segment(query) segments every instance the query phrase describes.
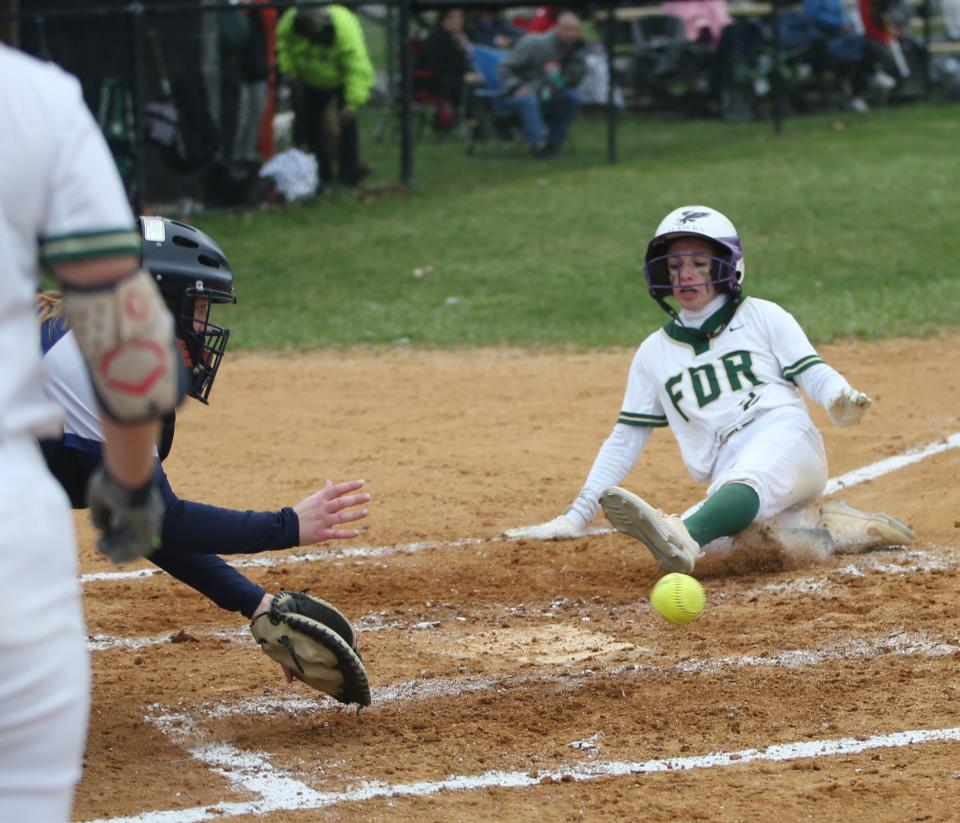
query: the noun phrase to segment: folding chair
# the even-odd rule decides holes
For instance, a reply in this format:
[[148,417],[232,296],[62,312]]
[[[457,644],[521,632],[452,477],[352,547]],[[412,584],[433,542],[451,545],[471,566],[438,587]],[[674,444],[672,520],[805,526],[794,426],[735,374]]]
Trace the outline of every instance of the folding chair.
[[472,138],[467,141],[467,153],[472,154],[478,144],[491,137],[495,140],[499,148],[503,149],[515,141],[522,131],[521,123],[515,115],[500,104],[500,99],[502,91],[497,68],[506,51],[490,47],[474,45],[471,54],[473,63],[482,81],[482,86],[474,87],[471,92],[474,102],[476,124],[472,132]]
[[633,41],[634,81],[637,97],[649,107],[670,110],[685,100],[703,95],[708,85],[707,74],[709,62],[710,48],[700,43],[691,43],[686,39],[684,23],[680,18],[667,14],[656,14],[630,21]]
[[[413,83],[413,94],[411,102],[415,139],[421,139],[428,130],[432,130],[442,135],[446,129],[451,130],[453,126],[460,118],[459,113],[453,110],[448,101],[435,95],[429,90],[430,82],[434,75],[431,71],[415,67],[412,71]],[[393,97],[387,101],[385,110],[374,129],[374,138],[378,143],[386,137],[399,133],[400,110],[401,104],[399,97]],[[414,64],[423,47],[423,41],[411,40],[410,46]]]

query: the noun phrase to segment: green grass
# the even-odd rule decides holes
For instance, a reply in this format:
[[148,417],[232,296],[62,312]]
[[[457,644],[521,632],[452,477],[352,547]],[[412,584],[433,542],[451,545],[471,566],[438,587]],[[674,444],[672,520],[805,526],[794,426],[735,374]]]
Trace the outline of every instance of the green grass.
[[[312,348],[404,342],[425,346],[526,345],[593,347],[636,344],[667,318],[647,295],[641,267],[645,246],[659,219],[683,203],[708,203],[729,215],[742,234],[747,268],[746,292],[779,302],[796,316],[814,341],[930,335],[960,325],[960,278],[956,270],[960,194],[955,173],[960,126],[956,107],[921,105],[873,112],[867,117],[832,115],[788,119],[782,136],[774,136],[769,123],[733,125],[710,121],[627,118],[619,125],[620,164],[607,164],[604,121],[582,117],[575,126],[576,149],[544,163],[518,152],[467,157],[460,142],[427,136],[417,145],[414,189],[358,198],[348,194],[327,195],[305,205],[264,212],[190,217],[221,243],[235,270],[240,303],[219,315],[236,332],[230,347],[252,349]],[[365,152],[376,165],[375,185],[396,183],[400,172],[397,146],[370,141],[375,113],[369,112],[364,124]]]

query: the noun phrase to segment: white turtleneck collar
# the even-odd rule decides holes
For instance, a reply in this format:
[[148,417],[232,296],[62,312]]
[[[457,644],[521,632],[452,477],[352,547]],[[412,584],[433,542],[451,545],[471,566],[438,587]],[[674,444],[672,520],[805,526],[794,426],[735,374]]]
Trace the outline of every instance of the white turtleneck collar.
[[681,309],[679,313],[679,317],[682,324],[688,328],[699,329],[707,319],[720,310],[730,297],[727,293],[720,293],[713,300],[700,310],[692,311]]

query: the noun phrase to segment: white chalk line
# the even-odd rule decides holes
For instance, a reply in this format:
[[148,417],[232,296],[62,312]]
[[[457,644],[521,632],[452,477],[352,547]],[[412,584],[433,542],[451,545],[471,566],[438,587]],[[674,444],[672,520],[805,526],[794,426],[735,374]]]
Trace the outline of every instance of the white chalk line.
[[[814,575],[781,583],[772,583],[733,596],[749,598],[765,594],[798,595],[815,593],[826,597],[842,583],[843,578],[862,578],[870,574],[897,575],[955,570],[958,565],[952,556],[917,550],[897,550],[895,554],[884,552],[868,556],[860,556],[844,567],[823,569]],[[179,632],[171,631],[162,635],[133,637],[109,635],[100,633],[89,636],[87,645],[90,652],[100,652],[116,650],[138,650],[184,641],[176,639]],[[392,630],[403,631],[429,631],[441,629],[446,624],[441,620],[423,620],[415,622],[400,620],[384,620],[385,612],[375,612],[353,621],[355,629],[363,634]],[[249,639],[249,629],[245,626],[233,629],[208,632],[189,632],[190,639],[200,640],[214,639],[232,643],[246,643]],[[557,609],[565,604],[554,600],[546,610],[538,609],[525,602],[521,607],[506,607],[505,612],[511,616],[522,613],[526,618],[558,617]],[[895,557],[897,562],[885,562],[884,557]],[[467,622],[467,618],[456,617],[457,622]],[[611,611],[601,606],[605,614]],[[731,596],[724,594],[724,600]],[[445,608],[450,604],[441,604]]]
[[[467,538],[450,541],[430,541],[374,547],[335,548],[305,553],[296,553],[283,556],[265,556],[236,560],[230,564],[237,568],[261,568],[302,563],[353,559],[360,560],[375,559],[397,554],[412,554],[427,550],[467,548],[510,541],[500,535],[487,538]],[[960,448],[960,431],[942,440],[895,455],[828,481],[824,494],[829,495],[894,471],[950,449]],[[128,571],[88,573],[79,577],[82,584],[110,581],[143,579],[161,574],[161,569],[147,568]],[[614,529],[604,528],[588,529],[588,535],[602,535],[614,533]]]
[[732,767],[762,762],[786,762],[794,760],[856,755],[876,749],[897,748],[933,743],[960,741],[960,726],[937,729],[916,729],[871,736],[799,741],[772,745],[762,749],[753,748],[695,756],[653,759],[643,761],[593,760],[581,761],[569,766],[535,772],[499,770],[470,775],[454,775],[441,780],[393,783],[377,780],[366,780],[343,791],[319,792],[272,765],[266,754],[241,751],[225,744],[194,747],[191,754],[236,784],[260,795],[260,800],[226,803],[165,811],[154,811],[132,816],[103,819],[94,823],[188,823],[244,815],[265,815],[273,812],[316,809],[383,798],[422,797],[445,792],[460,792],[502,788],[529,788],[545,783],[572,781],[584,782],[605,778]]
[[[930,742],[960,740],[960,727],[936,730],[914,730],[860,739],[809,741],[695,757],[662,759],[637,762],[595,760],[564,769],[533,773],[496,771],[470,776],[453,776],[443,780],[401,784],[370,781],[342,792],[319,792],[274,767],[263,753],[245,752],[223,743],[185,746],[190,754],[232,783],[260,796],[259,800],[144,813],[130,817],[104,819],[113,823],[187,823],[224,817],[319,808],[383,797],[426,796],[445,791],[464,791],[485,788],[529,787],[545,781],[575,780],[582,781],[605,777],[729,766],[764,760],[772,761],[854,754],[876,748],[900,747]],[[858,641],[847,649],[793,650],[771,657],[729,657],[711,661],[683,661],[675,667],[688,673],[718,671],[730,666],[762,666],[805,667],[829,660],[885,654],[945,656],[958,651],[952,644],[901,633],[872,642]],[[435,548],[455,548],[503,541],[499,537],[317,552],[280,558],[260,558],[238,561],[236,566],[253,567],[323,560],[378,557]],[[451,695],[505,685],[502,678],[462,678],[447,683],[411,681],[376,690],[377,703]],[[944,440],[879,462],[829,481],[826,495],[912,464],[948,449],[960,447],[960,432]],[[286,699],[258,708],[244,700],[240,712],[315,711],[317,702]],[[158,574],[158,570],[147,569],[130,572],[100,573],[81,577],[83,583],[102,580],[137,579]],[[179,729],[175,736],[186,739],[195,719],[184,715],[166,715]],[[631,664],[602,674],[651,673],[657,668]],[[580,680],[598,674],[593,668],[565,680]],[[887,564],[886,573],[903,573],[903,565]],[[165,733],[173,736],[172,728],[158,717],[146,720],[167,726]],[[609,533],[613,530],[595,529],[592,533]],[[851,573],[864,573],[854,565]]]
[[[155,646],[212,639],[230,643],[245,643],[251,639],[249,628],[245,625],[233,629],[209,631],[193,631],[186,633],[188,637],[183,637],[180,631],[173,631],[160,635],[134,637],[109,635],[100,633],[88,636],[87,646],[90,652],[100,652],[118,649],[129,650],[138,650]],[[388,622],[382,620],[383,612],[378,612],[360,618],[352,623],[358,633],[367,634],[390,630],[421,631],[439,628],[442,624],[439,620],[410,622],[399,620]]]
[[932,456],[954,448],[960,448],[960,431],[942,440],[936,441],[925,446],[910,449],[902,454],[895,455],[862,468],[854,470],[839,477],[830,479],[825,488],[824,495],[831,495],[838,491],[878,477],[921,461]]
[[[508,692],[550,684],[564,690],[573,690],[592,680],[603,678],[631,679],[689,674],[713,675],[721,672],[751,668],[773,668],[796,669],[809,668],[825,663],[891,657],[947,657],[960,651],[960,645],[922,632],[902,631],[871,639],[858,638],[830,644],[817,648],[788,650],[766,656],[749,655],[686,659],[667,664],[623,663],[608,667],[602,659],[586,662],[579,672],[571,672],[569,663],[551,667],[543,665],[533,672],[519,675],[481,675],[407,680],[372,689],[372,710],[395,703],[431,701],[485,691]],[[340,709],[340,705],[327,698],[276,697],[268,696],[227,702],[219,700],[194,706],[190,710],[192,719],[216,721],[233,717],[243,717],[314,714],[319,709]],[[150,710],[159,711],[163,708],[156,704]]]

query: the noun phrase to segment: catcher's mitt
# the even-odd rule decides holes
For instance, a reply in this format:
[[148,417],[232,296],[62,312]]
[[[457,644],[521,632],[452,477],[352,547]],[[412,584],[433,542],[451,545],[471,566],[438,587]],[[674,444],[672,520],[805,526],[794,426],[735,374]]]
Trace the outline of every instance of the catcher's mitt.
[[251,622],[251,632],[265,653],[275,661],[292,670],[300,680],[346,704],[357,703],[361,706],[370,706],[371,696],[367,675],[356,645],[355,633],[347,618],[332,605],[308,593],[281,591],[273,600],[270,610],[259,615]]

